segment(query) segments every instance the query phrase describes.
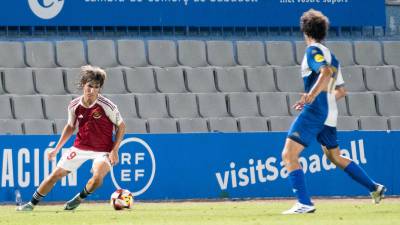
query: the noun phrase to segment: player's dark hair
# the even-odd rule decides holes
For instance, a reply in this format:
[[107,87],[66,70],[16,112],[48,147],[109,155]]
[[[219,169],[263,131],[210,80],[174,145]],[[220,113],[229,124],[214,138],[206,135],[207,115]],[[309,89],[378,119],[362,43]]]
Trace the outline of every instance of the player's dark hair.
[[82,66],[81,69],[80,75],[81,75],[80,81],[78,86],[82,89],[84,85],[89,82],[93,82],[99,84],[100,87],[102,87],[106,78],[106,72],[102,69],[99,67],[88,65],[84,65],[86,66]]
[[300,25],[301,31],[309,37],[312,38],[317,41],[320,42],[325,38],[328,31],[329,25],[329,20],[321,11],[313,10],[315,9],[311,9],[305,12],[304,12],[300,19]]

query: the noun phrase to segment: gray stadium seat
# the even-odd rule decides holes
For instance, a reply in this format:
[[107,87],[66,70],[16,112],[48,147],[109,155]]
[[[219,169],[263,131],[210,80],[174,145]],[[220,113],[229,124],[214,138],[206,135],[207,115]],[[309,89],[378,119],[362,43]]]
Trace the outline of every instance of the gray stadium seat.
[[350,115],[355,116],[376,116],[378,115],[376,110],[374,94],[370,93],[348,93],[347,96],[349,111]]
[[146,120],[135,118],[124,118],[124,122],[126,126],[126,133],[130,134],[135,133],[133,134],[138,133],[142,134],[143,133],[147,133],[146,122]]
[[105,70],[105,71],[107,75],[107,79],[105,81],[102,89],[102,93],[113,94],[123,94],[127,93],[125,86],[124,75],[121,69],[119,68],[109,68]]
[[121,65],[131,67],[143,67],[148,65],[146,54],[145,45],[143,41],[144,40],[117,40],[118,59]]
[[197,95],[199,107],[199,112],[202,117],[226,117],[230,116],[228,113],[226,101],[225,96],[224,94],[214,93],[202,93]]
[[294,58],[293,46],[291,42],[287,41],[267,41],[266,44],[266,50],[267,60],[270,65],[279,66],[291,66],[296,65]]
[[49,95],[47,96],[43,96],[43,101],[45,114],[47,119],[67,119],[68,115],[68,106],[72,99],[72,97],[68,95]]
[[203,118],[182,118],[178,119],[178,124],[180,133],[206,133],[208,132],[207,121]]
[[236,64],[235,58],[234,55],[233,45],[231,41],[208,41],[206,42],[207,46],[207,56],[208,62],[210,65],[217,66],[235,66]]
[[347,116],[338,116],[337,121],[337,130],[347,130],[345,131],[359,130],[358,119],[357,117]]
[[378,116],[361,116],[360,119],[360,130],[388,130],[388,126],[387,119],[386,117]]
[[291,125],[295,118],[296,117],[286,116],[274,116],[269,118],[269,126],[271,131],[288,131]]
[[277,91],[275,84],[274,73],[272,67],[255,67],[251,68],[245,68],[245,72],[247,80],[247,83],[249,91],[254,92],[273,92]]
[[0,95],[0,105],[3,107],[0,107],[0,119],[12,119],[13,117],[11,104],[10,99],[10,97],[5,95]]
[[32,70],[28,68],[17,68],[13,69],[6,69],[3,71],[4,75],[4,88],[7,93],[24,95],[35,94],[34,84],[33,79]]
[[394,117],[390,117],[388,120],[390,128],[390,130],[400,130],[400,116],[392,116]]
[[78,94],[82,93],[82,91],[78,86],[80,79],[80,68],[75,68],[71,69],[66,69],[64,74],[65,80],[66,90],[67,88],[68,93],[74,94]]
[[1,94],[5,94],[4,86],[3,81],[3,79],[1,79],[3,77],[0,71],[0,96]]
[[268,126],[266,118],[262,117],[240,117],[239,119],[238,117],[239,127],[241,132],[264,132],[268,131]]
[[173,67],[178,65],[177,60],[177,50],[175,42],[170,40],[152,40],[148,41],[148,52],[149,62],[151,65],[163,67]]
[[366,91],[365,83],[364,80],[363,71],[362,67],[358,66],[349,66],[347,67],[342,67],[341,69],[343,78],[345,82],[345,87],[348,91],[353,92],[357,92]]
[[19,96],[21,95],[17,96],[12,96],[12,101],[16,120],[17,119],[44,119],[44,115],[43,110],[41,96],[31,95]]
[[203,67],[208,65],[207,60],[205,43],[203,41],[197,40],[179,40],[178,43],[178,56],[179,62],[181,65],[193,67]]
[[0,67],[11,68],[18,68],[25,67],[26,65],[24,59],[24,51],[23,46],[21,42],[1,41],[0,44]]
[[123,119],[128,118],[138,117],[136,108],[134,95],[130,94],[109,94],[105,96],[107,98],[114,103],[117,107]]
[[40,119],[25,119],[23,124],[24,128],[25,134],[41,134],[41,135],[45,134],[50,135],[50,134],[54,134],[54,130],[52,121],[48,120]]
[[381,92],[383,93],[378,93],[376,94],[377,100],[377,104],[379,111],[379,113],[383,116],[400,116],[400,92]]
[[23,134],[22,126],[22,122],[21,120],[5,119],[0,119],[0,135],[10,134],[13,135],[19,134]]
[[118,65],[115,46],[113,40],[88,40],[87,42],[88,54],[88,60],[89,64],[96,66],[103,67],[113,67]]
[[255,117],[260,116],[258,108],[257,97],[258,96],[254,93],[232,93],[228,95],[229,102],[228,100],[228,102],[229,110],[232,116],[237,117]]
[[349,41],[327,41],[326,43],[326,47],[328,47],[334,54],[339,61],[341,66],[351,66],[355,64],[354,61],[354,57],[352,43]]
[[217,118],[209,118],[208,120],[211,133],[212,132],[238,132],[237,122],[234,118],[230,117],[219,117]]
[[169,94],[167,97],[170,115],[175,118],[192,118],[199,117],[196,99],[196,96],[193,94]]
[[[66,120],[68,119],[55,119],[54,122],[54,128],[55,134],[61,134],[64,128],[68,121]],[[75,129],[75,133],[76,133],[78,129]]]
[[399,91],[400,89],[400,67],[396,68],[394,68],[394,77],[396,86]]
[[272,93],[260,93],[259,96],[260,111],[261,113],[264,117],[273,116],[289,116],[288,106],[287,104],[286,93],[280,93],[278,92],[274,93],[270,92]]
[[31,67],[48,68],[56,67],[57,66],[55,62],[55,55],[53,43],[48,41],[26,41],[25,44],[26,56],[26,60],[27,64]]
[[73,40],[71,41],[57,41],[56,44],[56,50],[57,64],[63,67],[65,67],[76,68],[87,64],[83,42],[78,40]]
[[137,67],[135,68],[126,68],[125,71],[127,88],[129,92],[134,93],[153,93],[157,92],[154,76],[152,68],[144,67]]
[[400,41],[383,41],[383,46],[384,60],[387,65],[393,65],[400,66]]
[[167,93],[180,93],[187,92],[185,86],[183,72],[182,68],[178,67],[168,67],[166,68],[156,68],[155,71],[156,77],[157,87],[160,92]]
[[63,72],[61,69],[57,68],[43,68],[41,69],[36,69],[33,71],[35,79],[36,90],[41,94],[59,95],[66,94],[66,91],[64,87]]
[[378,66],[383,65],[383,63],[381,45],[378,41],[354,41],[355,59],[356,63],[360,65],[374,66]]
[[239,67],[225,67],[221,68],[216,68],[216,83],[219,91],[224,92],[247,92],[243,69]]
[[175,119],[163,118],[149,118],[148,121],[149,133],[177,133],[177,123]]
[[169,116],[167,111],[167,107],[165,97],[163,94],[139,94],[141,95],[136,95],[136,101],[138,109],[139,116],[142,118],[168,118]]
[[341,98],[338,102],[337,100],[338,115],[341,116],[349,116],[349,114],[347,109],[347,105],[346,98],[345,97]]
[[198,68],[185,68],[185,73],[187,82],[188,90],[192,92],[200,93],[217,92],[216,85],[215,87],[214,73],[212,68],[208,67],[200,67]]
[[262,66],[266,64],[265,50],[264,45],[261,41],[237,41],[236,43],[237,49],[237,53],[238,61],[239,65],[248,66]]
[[299,102],[302,93],[288,93],[288,105],[290,113],[293,116],[297,116],[302,111],[298,111],[296,110],[292,107],[298,100]]
[[365,72],[366,84],[367,89],[371,91],[395,91],[396,89],[393,77],[393,72],[391,67],[364,67]]
[[304,86],[303,81],[301,75],[301,70],[299,66],[288,66],[286,67],[277,67],[276,69],[276,73],[277,87],[280,91],[285,92],[304,92]]
[[307,46],[306,45],[305,41],[297,41],[295,42],[296,56],[296,63],[299,65],[301,65],[305,54],[305,50]]

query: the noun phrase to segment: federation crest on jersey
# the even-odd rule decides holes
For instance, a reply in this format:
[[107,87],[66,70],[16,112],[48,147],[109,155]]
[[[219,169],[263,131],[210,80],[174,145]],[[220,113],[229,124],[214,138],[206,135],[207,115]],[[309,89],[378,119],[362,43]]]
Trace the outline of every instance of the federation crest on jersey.
[[324,56],[320,54],[316,54],[314,57],[314,60],[319,63],[320,62],[324,61]]
[[100,119],[102,115],[101,114],[100,112],[96,110],[97,111],[94,111],[92,115],[94,119]]

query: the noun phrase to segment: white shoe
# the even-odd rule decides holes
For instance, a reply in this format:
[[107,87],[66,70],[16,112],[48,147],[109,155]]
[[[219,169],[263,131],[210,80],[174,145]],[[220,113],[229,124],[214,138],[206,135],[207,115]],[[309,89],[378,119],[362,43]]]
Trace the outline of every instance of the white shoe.
[[292,208],[281,213],[284,214],[297,214],[314,213],[316,210],[317,209],[313,206],[307,205],[297,202]]
[[387,189],[383,185],[379,184],[377,184],[376,189],[374,192],[370,192],[370,194],[372,198],[373,203],[377,204],[381,202],[380,201],[384,198],[384,193],[385,193]]
[[17,211],[33,211],[34,207],[30,202],[28,203],[27,203],[23,205],[17,207],[16,210]]

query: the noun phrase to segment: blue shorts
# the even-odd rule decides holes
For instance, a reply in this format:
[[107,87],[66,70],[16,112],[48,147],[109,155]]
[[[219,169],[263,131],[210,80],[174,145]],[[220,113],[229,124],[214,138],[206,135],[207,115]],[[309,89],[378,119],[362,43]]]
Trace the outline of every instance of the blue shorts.
[[310,113],[304,110],[296,119],[292,124],[287,137],[300,144],[306,147],[316,138],[319,143],[324,146],[328,149],[332,149],[338,147],[337,140],[337,134],[336,127],[332,127],[324,125],[325,120],[325,116],[319,116]]

